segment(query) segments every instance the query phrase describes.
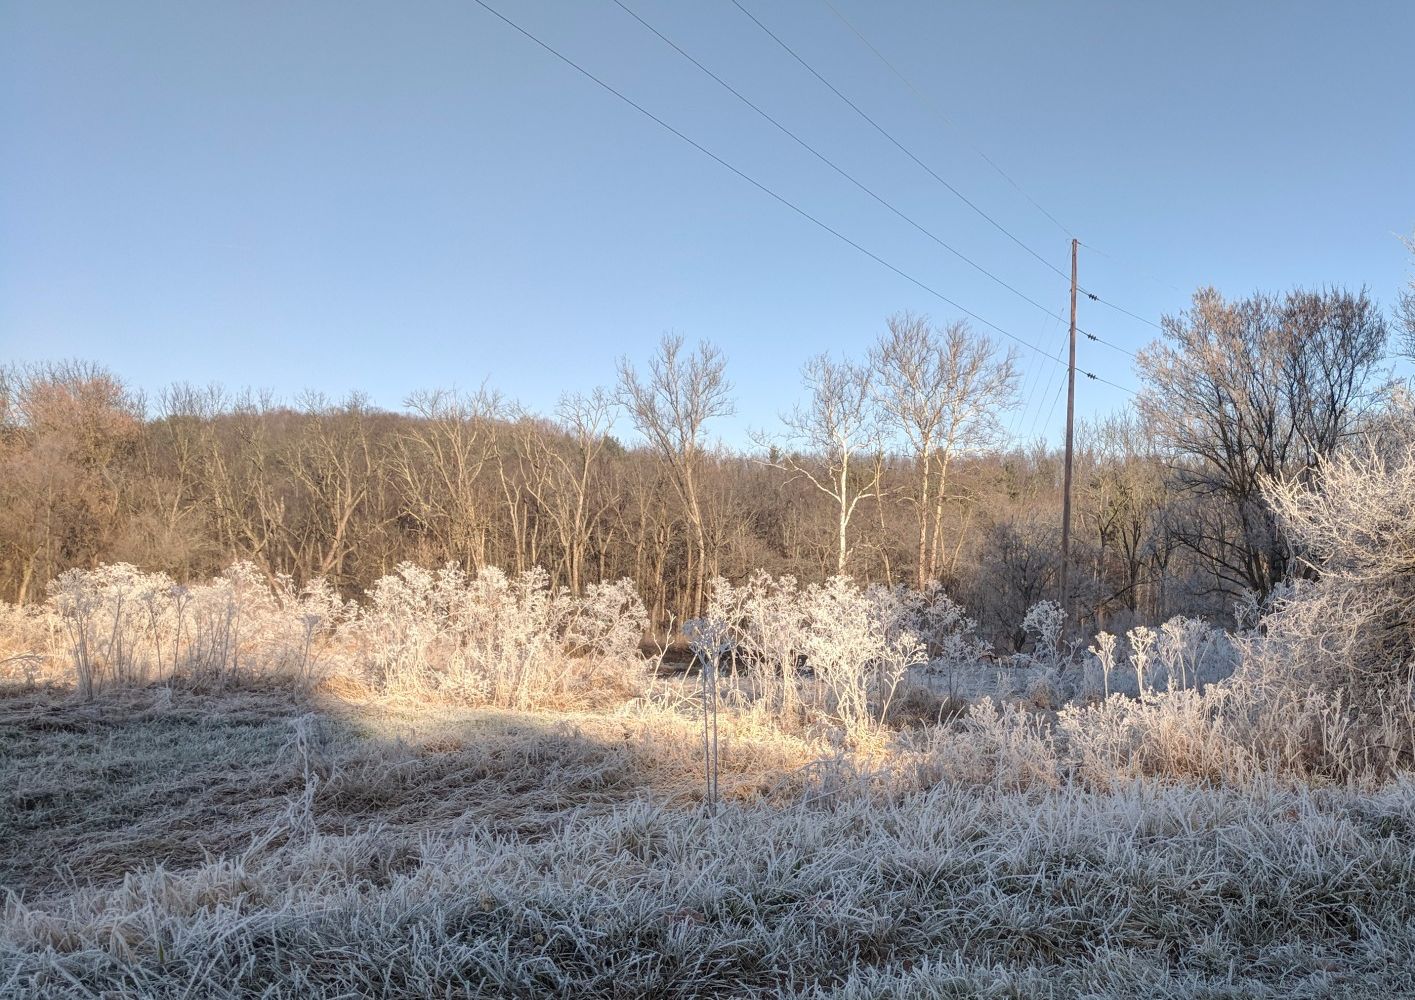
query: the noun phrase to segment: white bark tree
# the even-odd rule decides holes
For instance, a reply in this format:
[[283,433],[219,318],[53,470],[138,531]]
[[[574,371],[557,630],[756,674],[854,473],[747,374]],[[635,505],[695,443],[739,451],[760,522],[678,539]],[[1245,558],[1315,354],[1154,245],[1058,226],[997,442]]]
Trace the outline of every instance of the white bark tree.
[[682,503],[694,537],[694,564],[689,605],[694,614],[702,607],[706,590],[708,553],[705,518],[699,473],[705,449],[704,425],[711,419],[732,414],[731,385],[725,375],[726,360],[719,349],[705,341],[689,354],[680,335],[664,335],[646,373],[641,375],[625,358],[619,361],[617,399],[630,415],[636,428],[666,464],[672,483]]
[[901,436],[913,453],[917,478],[916,492],[910,499],[916,509],[918,532],[915,584],[921,588],[937,573],[942,561],[942,524],[950,465],[960,455],[996,442],[1006,434],[998,415],[1016,405],[1018,370],[1014,351],[1003,351],[988,338],[974,333],[962,320],[943,327],[932,326],[927,317],[904,313],[893,316],[871,354],[876,398],[887,426]]
[[810,359],[802,368],[803,381],[809,393],[807,401],[782,418],[788,429],[788,443],[796,447],[773,463],[794,475],[804,478],[833,501],[837,524],[836,574],[845,574],[850,552],[848,528],[860,502],[878,496],[882,466],[878,463],[865,467],[863,476],[854,460],[879,449],[879,430],[875,412],[870,368],[845,361],[835,362],[823,353]]

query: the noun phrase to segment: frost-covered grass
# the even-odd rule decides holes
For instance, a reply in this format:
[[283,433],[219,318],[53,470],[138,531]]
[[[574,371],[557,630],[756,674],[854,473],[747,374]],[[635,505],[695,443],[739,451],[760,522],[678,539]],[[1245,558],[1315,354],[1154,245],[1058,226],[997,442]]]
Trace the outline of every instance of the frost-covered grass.
[[742,714],[723,715],[721,804],[714,815],[702,808],[699,723],[684,713],[642,702],[599,713],[528,712],[420,703],[348,686],[197,693],[179,687],[116,691],[85,701],[41,691],[0,699],[0,877],[10,894],[0,917],[0,995],[178,997],[492,996],[695,997],[750,995],[817,997],[973,996],[1300,997],[1407,995],[1415,982],[1415,785],[1403,779],[1366,789],[1250,775],[1242,784],[1121,776],[1101,787],[1057,755],[1063,740],[1028,713],[975,711],[952,727],[903,734],[866,752],[844,753],[825,731],[790,734]]

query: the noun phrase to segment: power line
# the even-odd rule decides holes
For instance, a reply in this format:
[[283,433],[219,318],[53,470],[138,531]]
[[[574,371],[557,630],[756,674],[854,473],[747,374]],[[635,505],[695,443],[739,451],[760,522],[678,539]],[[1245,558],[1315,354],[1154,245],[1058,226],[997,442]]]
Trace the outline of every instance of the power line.
[[[999,285],[1049,316],[1062,320],[1061,316],[961,252],[847,171],[688,52],[621,0],[612,0],[618,7],[758,115],[853,185],[925,236]],[[1078,331],[1092,340],[1134,357],[1134,353],[1079,327]],[[986,155],[977,150],[986,160]]]
[[[848,181],[922,234],[1002,287],[1046,314],[1061,321],[1062,317],[952,246],[843,168],[749,98],[679,45],[621,0],[612,0],[618,7],[761,117]],[[1089,339],[1134,358],[1134,353],[1078,326],[1078,330]],[[856,31],[862,41],[892,69],[893,65]],[[856,30],[828,0],[823,0],[851,30]],[[979,149],[971,148],[1003,175],[1008,176]],[[1085,292],[1093,300],[1109,306],[1093,293]],[[1051,217],[1039,204],[1032,202],[1039,210]],[[939,117],[951,126],[946,117],[939,112]]]
[[[899,80],[906,86],[919,102],[941,122],[958,133],[966,145],[1004,179],[1035,208],[1067,236],[1072,237],[1071,231],[1025,190],[997,163],[980,148],[963,136],[961,129],[878,49],[838,8],[831,0],[821,0],[834,15]],[[736,0],[734,4],[763,29],[836,94],[916,162],[919,160],[826,80]],[[1159,329],[1160,325],[1142,316],[1100,298],[1095,294],[1083,288],[1079,289],[1092,300]],[[1042,258],[965,198],[963,200],[1035,257]],[[1131,264],[1131,268],[1148,279],[1182,294],[1181,289]],[[1122,259],[1083,242],[1087,247],[1112,260]],[[961,194],[935,175],[937,179],[961,198]],[[1061,274],[1059,270],[1043,260],[1044,264]],[[1100,340],[1093,336],[1089,339]]]
[[[1064,339],[1058,346],[1054,359],[1060,367],[1049,370],[1042,396],[1029,429],[1028,438],[1035,438],[1041,415],[1041,407],[1040,403],[1044,403],[1046,395],[1050,394],[1053,377],[1057,376],[1064,370],[1065,366],[1061,361],[1061,354],[1066,345]],[[1065,386],[1064,376],[1059,382],[1057,389],[1057,399]],[[1048,422],[1055,407],[1054,401],[1047,418]]]
[[1078,332],[1082,333],[1088,340],[1095,342],[1132,358],[1138,358],[1137,354],[1119,345],[1112,343],[1089,332],[1084,330],[1078,326]]
[[1073,238],[1073,233],[1025,190],[1018,182],[980,148],[969,140],[960,128],[929,98],[912,83],[838,8],[831,0],[823,0],[826,6],[885,67],[910,90],[917,100],[941,122],[956,132],[966,145],[1004,179],[1035,208],[1069,238]]
[[737,0],[732,0],[733,5],[752,21],[794,59],[865,121],[938,182],[999,231],[1054,273],[1069,281],[1069,276],[1020,239],[964,195],[923,161],[813,67],[788,44],[777,35]]
[[1115,382],[1097,375],[1091,371],[1082,369],[1078,367],[1077,372],[1085,377],[1089,380],[1098,382],[1109,386],[1125,393],[1133,397],[1140,395],[1134,390]]
[[[924,162],[911,150],[886,129],[877,122],[865,111],[827,79],[800,55],[786,42],[759,19],[738,0],[732,0],[733,5],[747,17],[803,67],[809,72],[821,83],[825,86],[864,120],[921,168],[953,194],[957,197],[976,213],[1005,235],[1016,244],[1056,274],[1069,282],[1069,275],[1049,262],[1030,246],[1024,242],[991,216],[964,195],[955,187],[942,177]],[[1083,287],[1078,289],[1090,299],[1108,307],[1114,309],[1142,322],[1146,323],[1158,329],[1163,329],[1159,325],[1131,311],[1102,299],[1095,293]],[[1049,314],[1054,315],[1048,310],[1033,299],[1019,292],[1010,285],[983,269],[967,258],[946,244],[942,244],[947,249],[953,252],[972,265],[985,273],[995,281],[1027,300],[1031,304],[1041,309]],[[882,203],[914,225],[926,234],[937,241],[937,237],[920,227],[910,219],[899,212],[886,202],[879,198],[862,185],[859,185],[865,190]],[[1103,343],[1125,353],[1130,353],[1125,349],[1110,343],[1078,327],[1078,331],[1084,333],[1093,340]],[[776,124],[794,138],[798,138],[781,126],[749,101],[742,97],[742,99],[769,120]],[[716,79],[718,78],[703,67],[695,60],[691,60],[697,65]],[[842,170],[840,172],[853,182],[860,184]],[[797,139],[801,143],[813,152],[817,152],[801,140]],[[828,163],[831,163],[818,153],[815,153]],[[1050,217],[1040,205],[1036,206]],[[976,151],[986,159],[988,158],[975,148]],[[869,45],[867,40],[860,36],[862,41]],[[618,0],[614,0],[622,7],[625,6]],[[649,26],[635,15],[634,16],[647,26]],[[678,49],[678,51],[687,57],[687,54]],[[1001,168],[994,165],[995,169],[998,169],[1001,173]],[[846,21],[847,27],[850,23]],[[674,44],[675,49],[679,48]],[[835,167],[838,171],[841,168]],[[656,30],[654,34],[659,34]],[[664,41],[669,41],[665,37]],[[830,164],[833,168],[835,164]],[[879,58],[883,59],[882,54]],[[1054,217],[1051,221],[1055,222]],[[1062,226],[1063,231],[1066,229]],[[829,0],[825,1],[829,4]],[[870,46],[872,50],[874,46]],[[888,64],[888,60],[884,61]],[[723,82],[719,78],[719,82]],[[724,82],[724,86],[728,86]],[[729,86],[728,90],[732,90]],[[734,94],[737,92],[733,90]]]
[[[1050,392],[1054,377],[1058,382],[1056,392],[1044,422],[1040,420],[1042,411],[1040,404],[1035,412],[1028,433],[1028,439],[1035,437],[1039,424],[1044,426],[1050,423],[1061,394],[1067,383],[1064,375],[1067,365],[1060,358],[1067,345],[1065,338],[1058,346],[1055,356],[1045,355],[1058,366],[1049,370],[1041,396],[1042,403]],[[1091,380],[1105,384],[1134,397],[1138,395],[1136,391],[1096,375],[1092,372],[1078,367],[1076,372]],[[1026,410],[1031,407],[1029,402],[1023,409],[1024,423]],[[1038,386],[1033,386],[1032,395],[1036,394]]]
[[919,232],[1005,289],[1049,315],[1056,315],[1045,306],[955,248],[866,185],[739,91],[668,37],[620,0],[612,0],[615,4],[748,107],[823,163]]
[[[894,273],[975,320],[1044,357],[1051,358],[1045,352],[973,311],[968,309],[924,282],[887,261],[725,160],[647,109],[484,1],[474,0],[480,7],[597,85],[737,176],[799,215]],[[1085,371],[1088,377],[1102,381],[1093,374]]]
[[1155,283],[1181,294],[1186,294],[1179,287],[1158,277],[1135,264],[1133,260],[1126,257],[1109,253],[1098,247],[1083,241],[1082,245],[1108,259],[1127,265],[1131,271]]
[[1051,406],[1048,412],[1045,424],[1049,425],[1055,412],[1055,410],[1063,391],[1067,387],[1064,381],[1058,385],[1056,394],[1053,399]]
[[1160,330],[1165,329],[1162,325],[1122,307],[1101,298],[1095,293],[1082,289],[1083,293],[1091,300]]
[[[1038,438],[1038,428],[1044,427],[1042,420],[1044,412],[1049,422],[1053,414],[1057,400],[1064,391],[1065,387],[1064,375],[1056,385],[1056,390],[1051,407],[1046,409],[1046,395],[1042,396],[1034,413],[1028,436],[1025,440],[1032,441]],[[1052,381],[1049,379],[1046,386],[1047,394],[1051,394]]]
[[[1032,409],[1033,400],[1037,392],[1041,388],[1043,370],[1048,377],[1054,369],[1049,368],[1043,369],[1029,365],[1024,376],[1021,394],[1022,406],[1014,413],[1009,425],[1009,435],[1015,438],[1025,421],[1026,416]],[[1041,335],[1038,339],[1038,344],[1043,343],[1053,335],[1060,320],[1059,315],[1049,324],[1044,326]]]

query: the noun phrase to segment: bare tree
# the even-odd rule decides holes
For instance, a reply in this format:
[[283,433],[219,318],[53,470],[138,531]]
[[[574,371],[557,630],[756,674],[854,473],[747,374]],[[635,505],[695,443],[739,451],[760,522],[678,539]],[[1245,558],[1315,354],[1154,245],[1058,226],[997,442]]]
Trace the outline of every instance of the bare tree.
[[308,394],[303,401],[304,416],[283,456],[292,482],[299,488],[304,516],[296,534],[287,523],[290,547],[299,575],[329,577],[344,583],[346,560],[362,546],[360,513],[365,507],[374,486],[376,460],[373,455],[369,426],[373,411],[366,397],[352,393],[342,404],[334,404],[317,394]]
[[804,479],[832,500],[836,514],[836,544],[835,573],[845,574],[850,550],[847,534],[852,519],[860,502],[877,496],[880,484],[881,464],[865,467],[863,476],[857,473],[852,483],[852,460],[858,455],[871,453],[879,448],[879,430],[874,410],[870,368],[844,361],[835,363],[824,353],[807,360],[801,371],[809,396],[807,402],[782,418],[788,429],[788,441],[796,450],[775,457],[774,465]]
[[[721,355],[668,338],[650,365],[622,369],[617,392],[565,397],[553,414],[509,413],[492,392],[418,394],[403,413],[313,399],[293,408],[265,396],[179,388],[167,393],[153,418],[111,378],[79,365],[5,371],[0,379],[0,594],[34,600],[57,572],[75,566],[123,560],[192,580],[241,558],[302,581],[323,572],[351,597],[403,561],[545,569],[571,588],[631,575],[653,608],[655,621],[702,607],[707,577],[743,578],[757,568],[817,582],[844,569],[866,581],[947,580],[999,643],[1054,575],[1060,457],[1054,449],[1000,450],[997,414],[1009,398],[1011,359],[962,327],[942,328],[897,316],[866,369],[819,358],[806,365],[807,394],[787,419],[790,446],[767,460],[708,445],[712,418],[731,411]],[[1181,431],[1203,444],[1207,427],[1240,457],[1275,451],[1280,458],[1252,469],[1294,468],[1300,483],[1311,459],[1362,426],[1390,436],[1404,405],[1367,412],[1381,389],[1365,306],[1329,302],[1330,295],[1282,299],[1246,334],[1211,348],[1213,376],[1181,388],[1175,419],[1115,422],[1082,437],[1077,566],[1092,569],[1079,591],[1100,615],[1124,622],[1173,614],[1221,614],[1241,573],[1250,528],[1222,465],[1175,443]],[[626,447],[608,434],[616,401],[625,402],[644,439]],[[1176,354],[1175,377],[1188,377],[1192,360]],[[1228,408],[1204,411],[1217,386]],[[1249,320],[1226,304],[1235,327]]]
[[1261,487],[1264,480],[1302,479],[1360,427],[1362,419],[1386,394],[1380,375],[1388,328],[1364,291],[1292,292],[1281,298],[1261,294],[1230,303],[1211,287],[1196,292],[1190,310],[1164,320],[1164,337],[1140,353],[1137,364],[1147,387],[1139,399],[1140,413],[1172,451],[1171,464],[1180,481],[1200,502],[1191,505],[1180,538],[1210,565],[1221,584],[1247,588],[1264,595],[1287,575],[1292,560]]
[[495,456],[495,418],[505,409],[499,396],[484,389],[468,395],[446,390],[416,393],[406,403],[418,418],[397,438],[392,459],[392,472],[401,487],[403,515],[435,544],[437,558],[455,560],[471,567],[485,563],[487,513],[483,508],[480,480],[483,469]]
[[903,313],[891,317],[870,358],[876,379],[876,397],[888,425],[903,437],[914,455],[917,483],[912,499],[917,517],[916,584],[922,588],[937,571],[942,559],[942,521],[950,462],[960,454],[998,442],[1004,434],[998,415],[1015,404],[1018,375],[1015,353],[1002,351],[987,338],[976,334],[961,320],[942,328],[931,326],[927,317]]
[[297,550],[291,546],[287,516],[294,489],[287,477],[290,465],[278,455],[280,438],[289,430],[291,412],[278,406],[270,393],[246,391],[232,400],[219,390],[213,390],[210,405],[217,418],[209,425],[202,444],[203,480],[208,486],[214,526],[226,559],[252,559],[268,572],[299,572]]
[[142,523],[137,526],[128,560],[168,571],[183,580],[209,571],[219,564],[219,548],[214,544],[209,488],[204,476],[203,444],[220,408],[212,403],[222,395],[216,387],[204,389],[178,382],[158,393],[156,416],[142,440],[143,481],[139,485],[150,501],[138,515]]
[[566,581],[572,591],[579,593],[585,583],[585,563],[597,527],[615,494],[598,480],[602,456],[607,446],[616,408],[614,398],[601,387],[589,393],[568,393],[561,396],[556,408],[556,424],[549,428],[536,427],[519,436],[517,446],[530,472],[526,488],[552,526],[561,549]]
[[[1398,292],[1398,302],[1399,318],[1404,329],[1403,352],[1408,359],[1415,360],[1415,274],[1413,274],[1405,287]],[[1404,239],[1405,246],[1415,256],[1415,237]]]
[[691,353],[685,352],[681,335],[664,335],[645,375],[640,375],[625,358],[619,360],[617,398],[630,414],[635,426],[665,463],[694,533],[695,559],[689,603],[693,612],[702,607],[707,579],[706,521],[700,492],[699,475],[704,449],[704,426],[708,420],[732,413],[731,386],[725,376],[725,359],[719,349],[704,341]]
[[142,404],[114,375],[95,365],[73,362],[0,369],[0,523],[0,563],[9,575],[9,590],[20,603],[39,591],[48,577],[69,566],[90,566],[103,556],[119,527],[125,501],[122,478],[117,473],[134,453],[142,427]]
[[[1094,530],[1095,575],[1101,590],[1098,604],[1118,603],[1133,614],[1138,611],[1148,567],[1161,542],[1156,536],[1161,513],[1168,500],[1165,471],[1148,429],[1128,412],[1081,425],[1082,454],[1078,512],[1080,522]],[[1092,609],[1098,616],[1103,608]]]

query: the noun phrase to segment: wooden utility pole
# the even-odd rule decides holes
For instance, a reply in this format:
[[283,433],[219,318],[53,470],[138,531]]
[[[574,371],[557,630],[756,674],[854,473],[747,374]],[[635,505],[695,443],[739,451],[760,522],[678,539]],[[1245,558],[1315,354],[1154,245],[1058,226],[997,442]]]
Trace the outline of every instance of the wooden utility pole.
[[1073,456],[1074,403],[1075,399],[1077,275],[1078,241],[1074,238],[1071,242],[1071,276],[1068,379],[1065,439],[1063,503],[1061,547],[1061,562],[1059,578],[1060,604],[1068,622],[1070,614],[1070,597],[1068,588]]

